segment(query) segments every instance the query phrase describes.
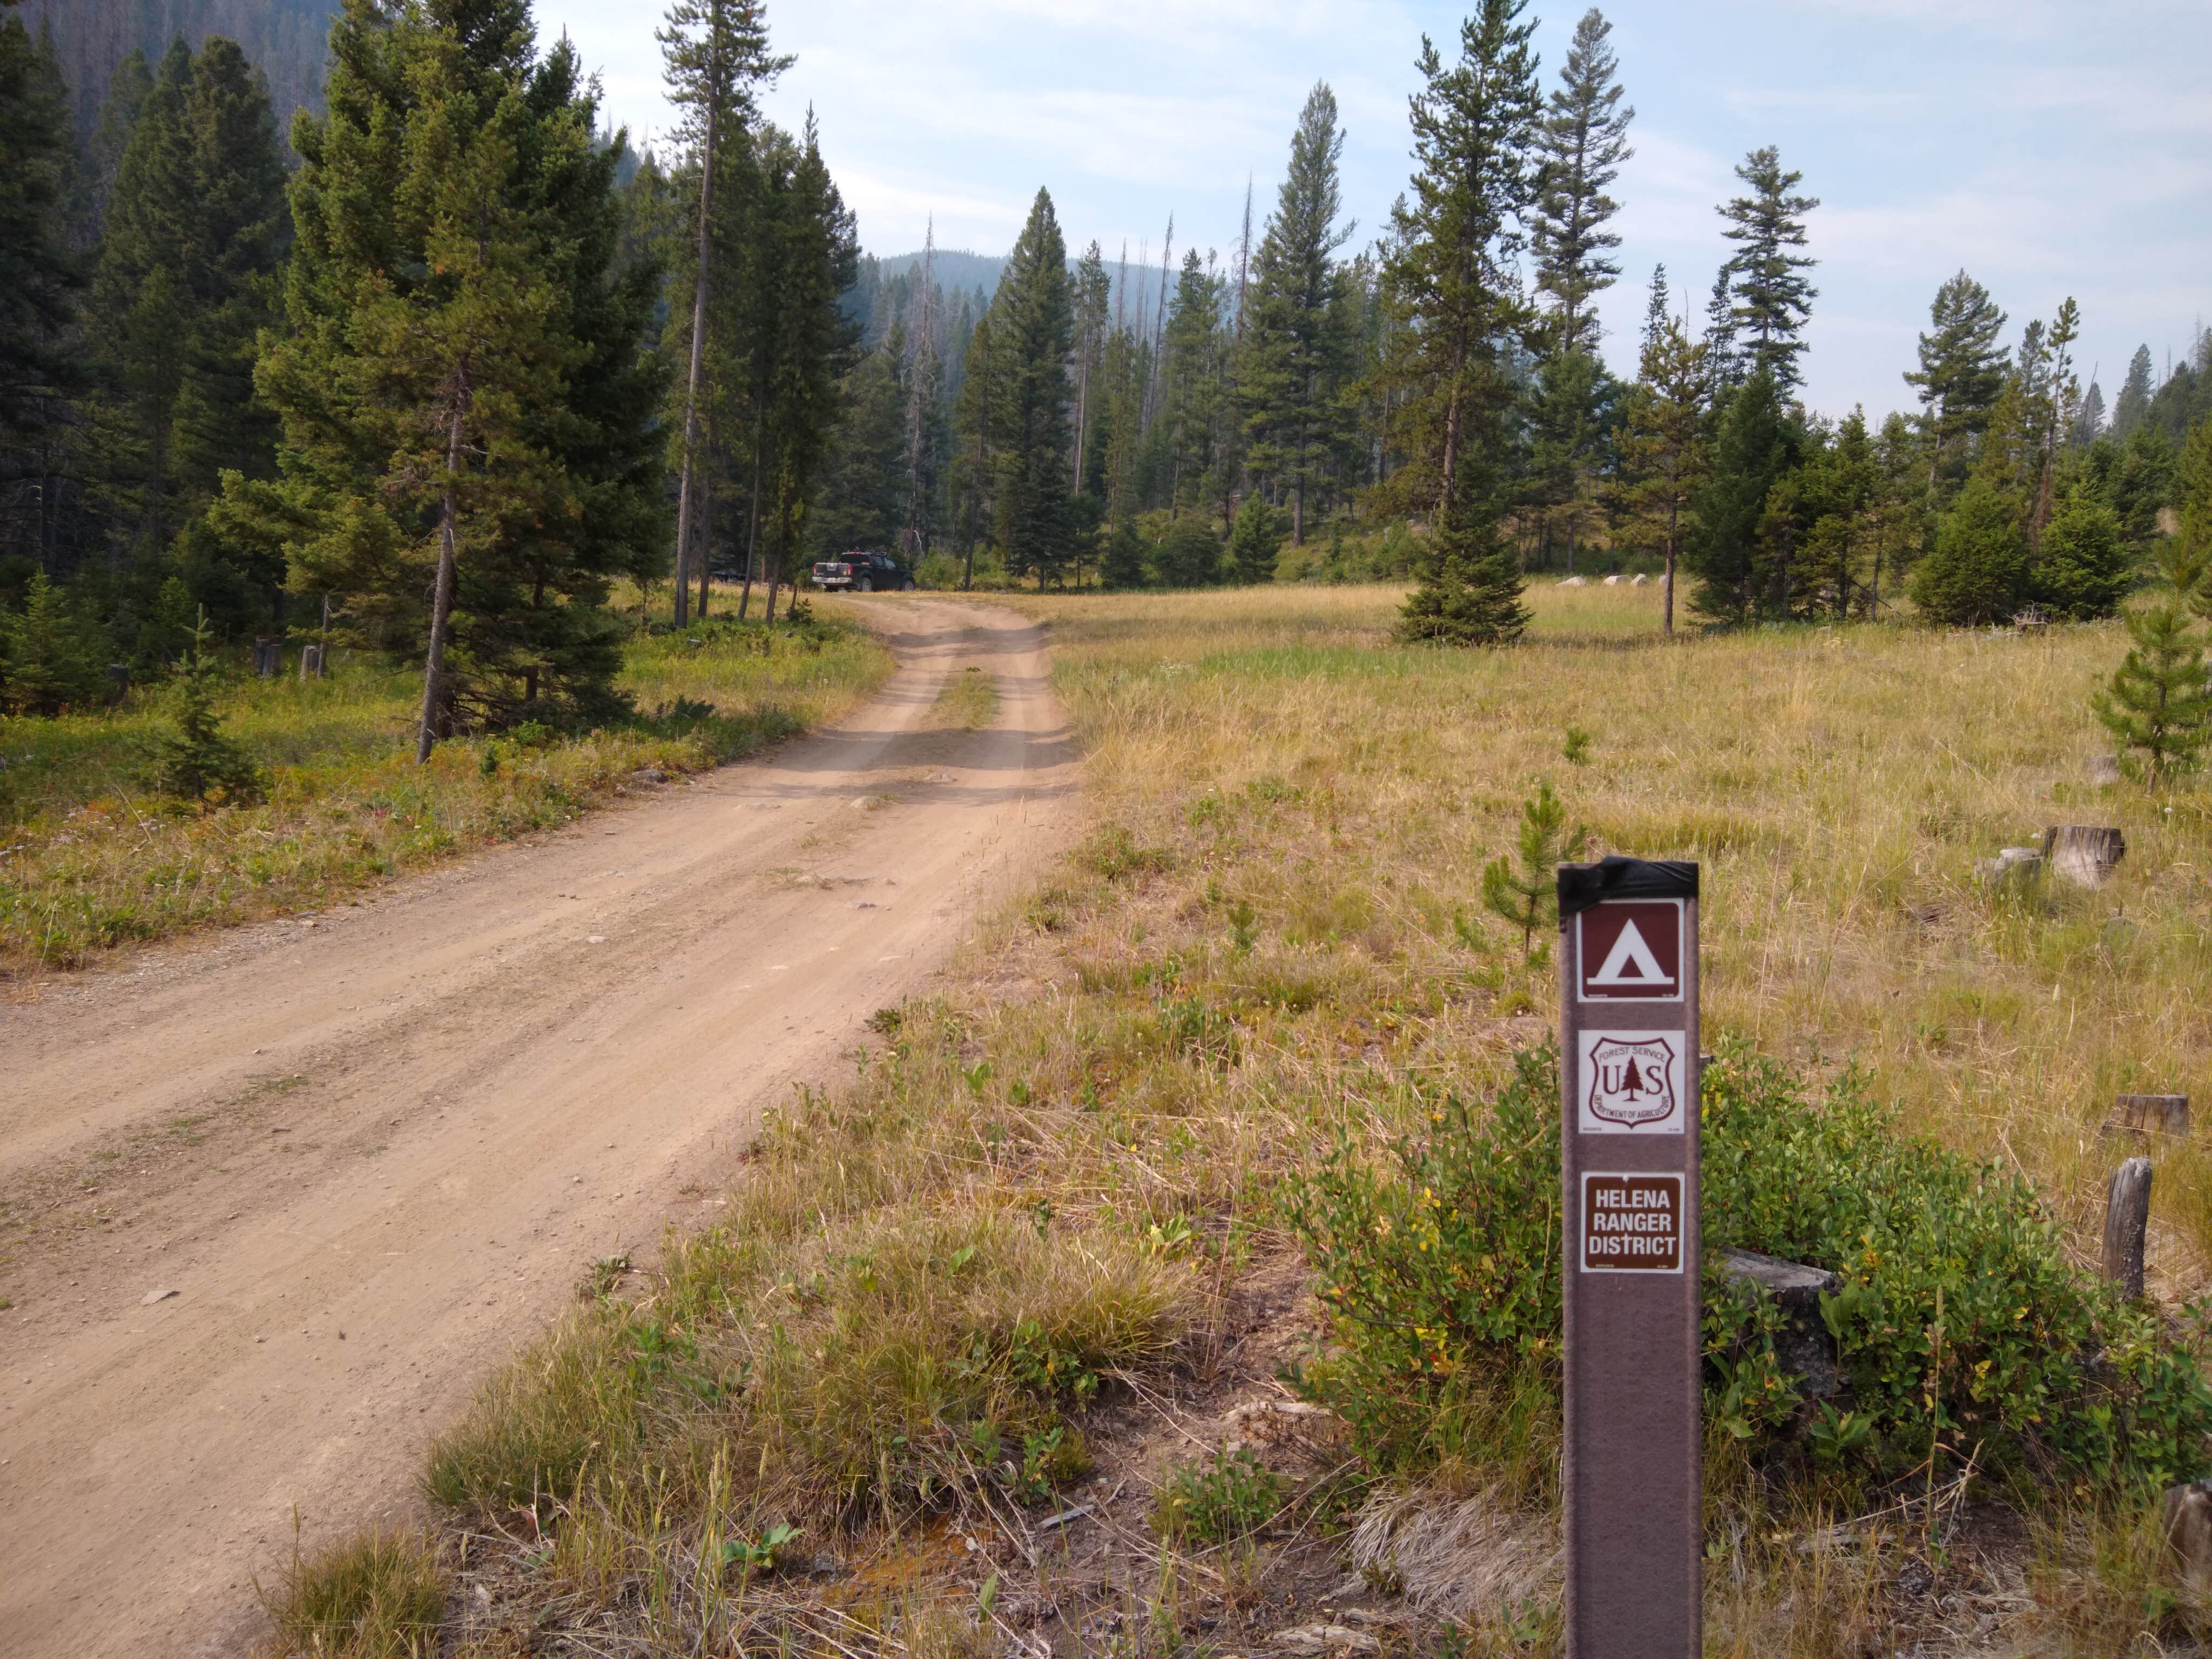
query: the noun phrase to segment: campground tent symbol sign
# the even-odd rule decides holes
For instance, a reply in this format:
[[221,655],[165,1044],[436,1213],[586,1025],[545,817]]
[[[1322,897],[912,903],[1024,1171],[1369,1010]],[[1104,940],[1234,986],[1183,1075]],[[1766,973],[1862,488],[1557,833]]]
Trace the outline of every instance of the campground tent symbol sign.
[[1583,1001],[1645,1000],[1680,1001],[1683,993],[1681,973],[1683,920],[1682,900],[1611,901],[1583,911],[1576,919],[1580,933],[1578,998]]
[[1584,1133],[1652,1132],[1681,1134],[1681,1037],[1679,1033],[1585,1031],[1581,1034],[1582,1097],[1579,1129]]

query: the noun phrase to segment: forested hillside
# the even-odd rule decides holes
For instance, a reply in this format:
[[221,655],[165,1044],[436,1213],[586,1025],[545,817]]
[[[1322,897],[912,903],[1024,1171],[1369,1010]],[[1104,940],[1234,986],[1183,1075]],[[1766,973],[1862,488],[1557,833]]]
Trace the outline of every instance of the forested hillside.
[[296,107],[320,108],[327,33],[339,0],[27,0],[24,9],[31,31],[52,28],[79,143],[90,142],[113,73],[134,49],[153,62],[179,36],[196,51],[210,33],[234,40],[267,79],[281,134],[288,131],[291,112]]

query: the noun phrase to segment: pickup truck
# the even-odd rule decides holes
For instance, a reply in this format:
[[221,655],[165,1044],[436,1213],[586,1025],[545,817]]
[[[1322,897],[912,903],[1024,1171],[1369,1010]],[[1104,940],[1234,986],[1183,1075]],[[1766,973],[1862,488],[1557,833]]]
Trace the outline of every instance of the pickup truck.
[[912,591],[916,585],[909,569],[895,558],[885,555],[854,551],[813,563],[811,579],[817,587],[869,592],[878,591]]

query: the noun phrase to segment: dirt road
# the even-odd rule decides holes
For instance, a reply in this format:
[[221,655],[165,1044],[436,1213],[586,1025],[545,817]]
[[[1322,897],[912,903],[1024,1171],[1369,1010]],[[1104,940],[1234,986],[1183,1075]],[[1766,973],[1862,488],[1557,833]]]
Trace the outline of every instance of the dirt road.
[[[873,600],[902,665],[879,699],[838,729],[313,919],[242,930],[58,986],[39,1003],[0,1009],[0,1213],[18,1223],[0,1328],[0,1653],[10,1657],[240,1652],[258,1625],[249,1577],[285,1558],[295,1505],[308,1538],[411,1509],[422,1446],[491,1369],[568,1302],[594,1259],[652,1248],[665,1222],[712,1215],[720,1180],[766,1106],[842,1070],[870,1012],[923,989],[983,902],[1057,839],[1074,768],[1036,629],[1018,617],[941,600]],[[973,662],[995,678],[1000,714],[984,731],[930,730],[929,712],[947,674]]]

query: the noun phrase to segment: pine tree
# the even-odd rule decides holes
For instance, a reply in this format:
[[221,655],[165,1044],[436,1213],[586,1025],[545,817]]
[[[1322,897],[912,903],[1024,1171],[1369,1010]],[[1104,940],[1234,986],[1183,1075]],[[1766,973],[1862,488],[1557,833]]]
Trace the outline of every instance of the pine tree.
[[1229,416],[1223,361],[1230,341],[1223,325],[1224,281],[1191,250],[1187,253],[1163,343],[1164,359],[1161,415],[1168,502],[1173,514],[1189,507],[1211,510],[1212,492],[1220,481],[1219,464]]
[[197,58],[177,41],[142,98],[107,192],[89,309],[96,390],[82,407],[96,500],[108,520],[113,552],[147,558],[131,584],[143,594],[166,561],[185,571],[195,592],[228,624],[266,627],[282,617],[285,565],[264,543],[223,538],[201,520],[227,470],[264,480],[274,471],[275,421],[253,394],[252,374],[258,333],[274,321],[273,280],[289,240],[284,173],[265,85],[234,41],[210,34]]
[[171,668],[176,729],[156,738],[155,745],[155,783],[164,793],[196,805],[237,805],[252,802],[266,793],[266,775],[236,741],[225,733],[213,702],[219,678],[217,664],[210,653],[211,631],[203,609],[190,635],[191,646]]
[[2107,687],[2093,696],[2092,708],[2120,746],[2123,766],[2147,769],[2153,782],[2164,783],[2193,765],[2212,731],[2212,678],[2209,678],[2201,641],[2191,623],[2191,608],[2202,604],[2209,566],[2205,550],[2192,537],[2173,537],[2162,547],[2158,569],[2167,587],[2160,600],[2126,618],[2132,647]]
[[2045,527],[2033,555],[2028,585],[2033,599],[2056,618],[2075,621],[2094,620],[2115,615],[2129,587],[2129,566],[2116,514],[2094,490],[2078,483],[2066,490]]
[[1717,211],[1730,222],[1724,236],[1739,246],[1729,261],[1737,324],[1748,342],[1749,368],[1769,374],[1783,394],[1794,391],[1802,381],[1797,361],[1806,348],[1800,336],[1817,292],[1802,273],[1817,264],[1810,256],[1793,252],[1807,243],[1802,216],[1820,206],[1818,199],[1793,193],[1803,175],[1784,170],[1774,145],[1751,151],[1735,172],[1753,193],[1733,198]]
[[1060,578],[1073,553],[1070,513],[1067,363],[1073,343],[1073,299],[1065,246],[1049,194],[1041,188],[1012,253],[994,303],[994,349],[1004,354],[1000,385],[1001,444],[999,459],[997,535],[1012,569],[1036,573],[1041,584]]
[[[1501,645],[1519,640],[1533,615],[1521,601],[1524,586],[1514,552],[1499,532],[1496,514],[1484,512],[1476,489],[1462,483],[1435,522],[1419,567],[1419,582],[1406,601],[1397,631],[1407,641],[1457,645]],[[1464,458],[1463,468],[1474,471],[1473,458]]]
[[1567,830],[1565,810],[1548,780],[1540,780],[1536,794],[1524,801],[1517,844],[1518,870],[1512,860],[1503,856],[1490,862],[1483,870],[1482,886],[1486,906],[1503,921],[1522,931],[1524,958],[1533,954],[1536,931],[1556,925],[1558,919],[1558,866],[1583,857],[1588,834],[1582,827]]
[[1983,474],[1970,479],[1949,510],[1938,520],[1933,547],[1914,573],[1910,591],[1924,619],[1941,625],[1967,626],[2009,619],[2025,595],[2028,569],[2027,550],[2017,507]]
[[2140,344],[2133,354],[2120,392],[2113,405],[2109,430],[2115,442],[2125,443],[2148,415],[2152,397],[2152,360],[2147,344]]
[[1699,580],[1692,598],[1692,608],[1705,615],[1736,623],[1757,617],[1771,575],[1763,557],[1760,534],[1774,486],[1796,465],[1802,443],[1782,404],[1778,388],[1771,375],[1761,369],[1753,373],[1717,412],[1717,424],[1704,477],[1692,497],[1693,532],[1686,540],[1686,563]]
[[32,447],[59,418],[59,397],[76,380],[76,364],[68,346],[76,321],[84,273],[70,246],[66,214],[73,179],[73,156],[66,91],[49,42],[34,41],[13,9],[15,0],[0,0],[0,469],[13,472],[22,466],[12,452]]
[[[681,453],[674,620],[679,627],[686,622],[695,516],[698,515],[698,422],[713,279],[714,188],[720,173],[725,139],[734,140],[752,112],[755,92],[791,61],[769,56],[766,27],[757,0],[673,0],[656,38],[662,46],[669,100],[684,112],[676,137],[690,152],[699,191],[693,222],[693,296]],[[704,558],[698,560],[701,604],[703,613],[708,587]]]
[[1717,272],[1707,304],[1705,326],[1702,338],[1706,357],[1709,400],[1717,408],[1741,384],[1747,374],[1737,342],[1738,323],[1729,266],[1724,263]]
[[72,215],[79,244],[88,247],[95,245],[132,131],[154,83],[152,71],[143,50],[132,46],[111,76],[97,123],[81,167]]
[[1221,580],[1222,542],[1209,525],[1195,516],[1185,516],[1173,524],[1153,553],[1153,562],[1162,586],[1172,588],[1196,588],[1216,585]]
[[1113,527],[1106,539],[1100,572],[1103,585],[1110,590],[1127,591],[1144,587],[1148,578],[1145,541],[1133,521],[1125,519]]
[[1278,497],[1291,505],[1292,544],[1304,542],[1309,493],[1316,483],[1316,466],[1335,437],[1338,392],[1347,366],[1334,253],[1352,234],[1352,227],[1335,224],[1340,208],[1340,161],[1344,141],[1334,95],[1326,82],[1318,82],[1309,94],[1292,138],[1289,166],[1252,265],[1238,380],[1246,409],[1247,465],[1272,482]]
[[[859,337],[842,309],[842,297],[853,285],[859,261],[855,222],[822,156],[818,129],[811,111],[797,144],[786,146],[769,197],[778,210],[773,222],[781,263],[775,293],[774,367],[768,398],[767,442],[774,459],[770,518],[774,552],[768,616],[772,622],[776,591],[804,538],[838,419],[838,380],[848,366]],[[796,601],[797,573],[788,572]]]
[[1632,154],[1626,136],[1635,111],[1621,106],[1623,90],[1616,80],[1618,64],[1609,43],[1610,24],[1594,6],[1583,15],[1540,130],[1543,173],[1531,231],[1539,289],[1553,299],[1547,343],[1555,353],[1595,352],[1601,334],[1591,302],[1619,277],[1620,265],[1609,257],[1621,238],[1606,227],[1620,205],[1605,192]]
[[1412,102],[1417,169],[1409,196],[1393,210],[1393,239],[1384,273],[1386,301],[1395,319],[1381,381],[1395,401],[1393,438],[1409,460],[1392,478],[1388,495],[1430,508],[1431,528],[1416,590],[1408,599],[1400,629],[1407,637],[1477,644],[1511,641],[1525,628],[1522,574],[1499,528],[1507,501],[1508,417],[1516,397],[1509,352],[1518,344],[1530,317],[1516,276],[1522,222],[1534,195],[1535,165],[1531,151],[1539,104],[1531,23],[1522,21],[1525,0],[1486,0],[1462,24],[1459,60],[1449,66],[1425,39],[1419,63],[1425,83]]
[[1232,520],[1229,547],[1231,563],[1235,580],[1245,583],[1261,583],[1275,581],[1283,530],[1279,515],[1256,491],[1247,495]]
[[1923,412],[1918,422],[1929,465],[1928,483],[1932,507],[1946,477],[1954,489],[1970,465],[1975,442],[1986,429],[2007,377],[2008,353],[1997,341],[2007,319],[1985,289],[1962,269],[1940,286],[1930,307],[1931,330],[1918,336],[1919,370],[1905,374],[1905,380],[1917,389]]
[[1689,511],[1702,481],[1706,459],[1710,380],[1705,344],[1691,341],[1683,323],[1666,315],[1663,272],[1654,277],[1654,318],[1648,327],[1639,363],[1639,378],[1627,397],[1623,447],[1630,519],[1625,530],[1632,544],[1660,548],[1664,556],[1662,632],[1673,634],[1678,556],[1689,526]]
[[988,311],[975,323],[969,338],[962,386],[955,404],[954,427],[957,445],[953,466],[954,489],[959,503],[956,516],[956,533],[963,549],[963,590],[972,588],[975,557],[995,517],[994,483],[997,475],[998,416],[1002,402],[1000,365],[994,328]]
[[357,635],[425,666],[417,754],[462,723],[592,714],[612,707],[619,639],[604,605],[608,580],[665,534],[657,443],[649,422],[663,383],[643,344],[659,280],[653,269],[621,264],[623,218],[613,181],[619,152],[597,143],[595,104],[566,41],[538,58],[522,0],[351,0],[332,30],[328,118],[295,123],[301,167],[291,186],[297,240],[286,284],[287,335],[262,357],[256,384],[282,419],[281,481],[272,487],[225,475],[224,526],[282,537],[298,586],[340,595],[339,617]]
[[44,572],[34,570],[28,580],[25,611],[16,617],[0,613],[0,699],[10,712],[21,714],[52,715],[95,707],[107,693],[107,644],[93,617],[69,590],[52,584]]

